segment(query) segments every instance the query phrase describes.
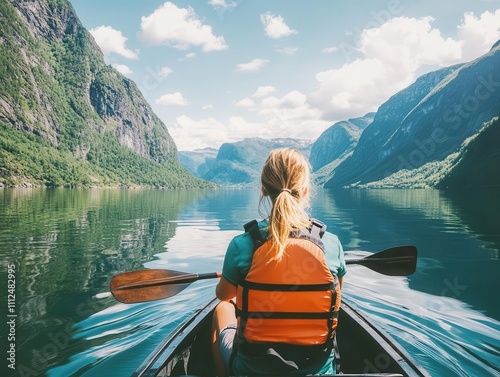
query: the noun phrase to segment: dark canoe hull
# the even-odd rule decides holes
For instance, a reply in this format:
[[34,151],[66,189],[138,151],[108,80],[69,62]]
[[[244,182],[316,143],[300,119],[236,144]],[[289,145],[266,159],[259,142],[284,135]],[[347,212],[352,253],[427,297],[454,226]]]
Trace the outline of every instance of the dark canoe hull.
[[[341,308],[337,333],[337,341],[340,352],[340,365],[343,377],[354,376],[400,376],[417,377],[430,375],[418,365],[399,344],[387,334],[364,317],[344,301]],[[134,374],[135,377],[150,377],[183,375],[214,376],[210,346],[212,313],[219,300],[213,299],[172,332],[151,354],[137,370]]]

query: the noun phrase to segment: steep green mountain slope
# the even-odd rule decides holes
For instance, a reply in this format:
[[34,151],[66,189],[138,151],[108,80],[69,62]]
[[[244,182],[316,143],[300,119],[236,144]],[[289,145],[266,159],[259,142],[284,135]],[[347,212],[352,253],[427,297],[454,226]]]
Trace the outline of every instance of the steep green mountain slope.
[[358,185],[359,188],[458,188],[495,186],[500,188],[500,147],[497,142],[500,136],[500,123],[497,117],[487,123],[474,135],[464,141],[458,151],[447,156],[444,160],[429,162],[415,169],[402,169],[381,180]]
[[0,5],[0,185],[80,186],[133,185],[172,187],[200,187],[208,184],[192,176],[178,163],[176,147],[165,126],[154,113],[134,83],[104,63],[102,54],[92,36],[83,28],[68,0],[7,1],[1,0]]
[[364,129],[374,120],[375,113],[369,113],[362,117],[350,119],[346,121],[341,121],[336,123],[323,132],[313,144],[311,148],[311,153],[309,159],[314,173],[313,177],[315,184],[321,186],[331,178],[335,169],[347,158],[352,154]]
[[492,186],[500,187],[500,120],[498,117],[487,123],[474,137],[472,137],[465,143],[461,149],[453,169],[441,180],[437,186],[444,188],[453,187]]
[[500,46],[497,42],[490,52],[469,63],[439,70],[420,77],[415,83],[392,97],[380,107],[373,122],[364,130],[352,155],[335,169],[332,179],[326,183],[325,187],[357,187],[380,181],[402,170],[411,171],[431,163],[438,163],[459,150],[464,140],[477,133],[484,124],[500,114]]

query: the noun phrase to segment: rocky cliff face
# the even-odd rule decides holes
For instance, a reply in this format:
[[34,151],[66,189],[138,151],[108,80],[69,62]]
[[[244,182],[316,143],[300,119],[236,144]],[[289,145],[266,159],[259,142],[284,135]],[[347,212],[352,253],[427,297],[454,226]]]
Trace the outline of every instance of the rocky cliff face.
[[42,40],[48,43],[61,42],[68,35],[76,34],[82,27],[73,9],[67,2],[54,0],[41,1],[35,0],[12,0],[11,2],[17,10],[22,19],[28,27],[33,36],[37,39]]
[[[94,181],[116,180],[121,174],[115,168],[123,158],[131,163],[135,159],[142,164],[141,158],[166,166],[150,165],[153,170],[163,169],[188,176],[178,163],[176,147],[165,126],[155,114],[133,82],[105,64],[102,53],[93,38],[81,24],[68,0],[13,0],[1,3],[2,23],[0,30],[0,61],[0,122],[5,126],[40,137],[50,143],[60,153],[68,151],[78,160],[91,162],[95,167]],[[4,167],[4,171],[10,171],[12,167]],[[98,154],[100,158],[90,159]],[[16,178],[11,174],[14,183]],[[128,153],[123,147],[132,152]]]
[[420,77],[415,83],[392,97],[380,107],[373,121],[364,131],[353,154],[336,169],[332,178],[325,186],[329,187],[355,186],[379,180],[403,169],[412,170],[433,161],[440,161],[458,150],[465,139],[476,133],[485,123],[500,113],[500,47],[496,46],[487,54],[469,63],[442,69]]
[[129,148],[139,155],[161,162],[169,161],[169,157],[176,154],[176,148],[165,127],[161,121],[154,113],[147,102],[143,98],[135,83],[126,78],[111,67],[103,67],[95,76],[89,87],[89,97],[92,107],[121,144]]

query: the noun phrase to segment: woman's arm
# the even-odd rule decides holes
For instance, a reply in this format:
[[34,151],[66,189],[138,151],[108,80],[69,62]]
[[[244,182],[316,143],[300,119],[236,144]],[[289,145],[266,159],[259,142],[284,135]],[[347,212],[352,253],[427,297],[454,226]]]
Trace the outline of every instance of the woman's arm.
[[222,301],[229,301],[234,298],[236,297],[236,286],[235,286],[228,281],[223,277],[222,276],[216,287],[216,297]]

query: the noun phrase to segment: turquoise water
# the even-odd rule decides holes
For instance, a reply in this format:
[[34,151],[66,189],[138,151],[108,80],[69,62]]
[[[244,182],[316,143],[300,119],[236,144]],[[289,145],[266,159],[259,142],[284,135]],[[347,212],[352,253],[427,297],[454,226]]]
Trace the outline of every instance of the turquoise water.
[[[0,189],[0,239],[1,281],[7,281],[7,265],[15,265],[16,294],[15,371],[7,368],[9,362],[4,359],[2,376],[129,376],[165,336],[213,295],[215,281],[197,281],[173,298],[158,301],[131,305],[120,304],[106,294],[110,278],[120,272],[146,268],[162,268],[199,273],[220,271],[226,245],[247,220],[260,217],[257,207],[259,199],[257,190],[179,191],[145,190],[36,190]],[[317,190],[311,211],[313,215],[327,223],[329,230],[338,235],[347,253],[358,251],[376,252],[392,246],[411,244],[417,246],[419,253],[417,272],[410,277],[386,277],[360,266],[350,266],[344,287],[344,297],[371,317],[404,345],[417,361],[427,368],[432,376],[500,376],[500,302],[497,289],[500,285],[500,233],[496,220],[500,209],[499,189],[456,193],[431,190],[351,190],[339,191]],[[8,326],[2,321],[1,351],[6,354]],[[3,319],[7,314],[7,288],[0,292]]]

